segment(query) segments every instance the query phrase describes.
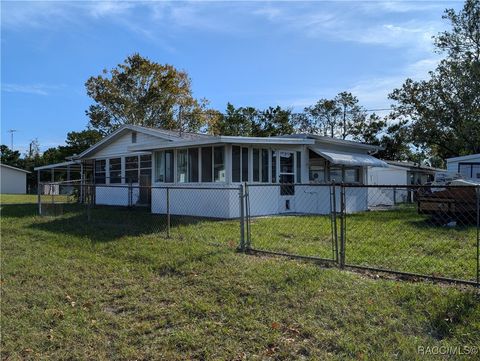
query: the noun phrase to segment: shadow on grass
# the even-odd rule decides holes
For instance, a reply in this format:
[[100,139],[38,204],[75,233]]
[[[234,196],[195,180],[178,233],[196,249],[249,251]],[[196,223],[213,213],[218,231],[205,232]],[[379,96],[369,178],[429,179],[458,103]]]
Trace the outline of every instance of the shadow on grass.
[[[167,219],[166,215],[156,214],[152,214],[148,208],[138,208],[130,209],[123,207],[107,207],[109,206],[96,207],[90,210],[90,218],[87,211],[84,207],[75,206],[63,208],[63,215],[55,217],[45,217],[43,222],[34,223],[28,226],[31,228],[78,237],[87,238],[94,242],[109,242],[123,237],[146,236],[161,233],[166,234],[167,223]],[[186,226],[205,221],[205,219],[192,217],[178,216],[171,216],[171,228]]]
[[38,208],[36,204],[1,204],[1,216],[7,218],[24,218],[33,216],[38,215]]

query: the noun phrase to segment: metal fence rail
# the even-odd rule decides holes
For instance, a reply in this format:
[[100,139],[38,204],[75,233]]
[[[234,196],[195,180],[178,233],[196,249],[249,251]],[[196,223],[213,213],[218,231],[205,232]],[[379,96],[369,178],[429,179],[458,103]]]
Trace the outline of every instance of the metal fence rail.
[[390,273],[403,277],[418,277],[435,280],[480,285],[479,235],[480,223],[480,186],[450,186],[446,187],[390,185],[298,184],[241,184],[237,186],[202,185],[142,186],[131,184],[87,184],[79,182],[40,183],[38,198],[39,214],[69,220],[62,223],[61,219],[51,220],[65,229],[69,227],[75,232],[95,232],[97,237],[108,239],[129,236],[165,237],[198,241],[238,248],[240,251],[298,258],[344,268]]

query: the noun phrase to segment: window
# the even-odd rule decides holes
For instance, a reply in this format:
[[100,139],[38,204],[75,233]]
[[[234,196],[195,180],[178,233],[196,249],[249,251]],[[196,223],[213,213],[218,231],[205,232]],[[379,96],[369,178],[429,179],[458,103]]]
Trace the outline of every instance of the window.
[[189,148],[188,151],[188,182],[198,182],[199,178],[199,170],[198,163],[199,161],[198,148]]
[[243,148],[242,146],[242,153],[241,151],[242,157],[241,161],[242,167],[242,182],[248,182],[249,180],[249,173],[248,175],[249,169],[249,149],[247,148]]
[[152,169],[151,171],[152,165],[152,161],[151,156],[152,155],[149,154],[145,155],[141,155],[140,158],[140,183],[145,184],[144,182],[146,182],[149,186],[151,182]]
[[121,171],[121,158],[113,158],[109,160],[110,184],[116,183],[120,183],[122,182]]
[[186,148],[181,150],[177,150],[177,182],[182,183],[183,183],[187,182],[187,166],[188,160],[187,156],[188,152]]
[[137,141],[137,132],[133,131],[131,134],[131,141],[132,143],[136,143]]
[[138,173],[139,165],[138,156],[130,156],[125,158],[125,174],[126,182],[129,183],[138,183]]
[[214,147],[214,181],[217,182],[224,182],[225,180],[225,147],[223,146],[216,146],[218,147]]
[[296,181],[297,183],[301,183],[301,153],[302,152],[298,151],[296,153]]
[[174,163],[173,150],[167,150],[165,151],[160,151],[155,153],[156,166],[155,167],[155,181],[157,182],[172,183],[174,180]]
[[262,149],[262,165],[261,170],[262,174],[261,178],[264,183],[269,181],[268,169],[269,157],[269,153],[267,149]]
[[202,182],[212,182],[212,174],[213,170],[212,163],[212,148],[210,147],[205,147],[201,148],[201,178]]
[[359,168],[349,168],[345,167],[344,170],[344,182],[347,183],[358,183],[360,180],[360,172]]
[[260,180],[260,150],[258,149],[253,149],[252,157],[253,165],[253,182],[259,182]]
[[232,146],[232,181],[235,182],[240,182],[241,180],[241,148],[238,146]]
[[480,179],[480,163],[459,163],[458,167],[459,173],[465,178],[470,179]]
[[272,183],[276,183],[278,182],[276,170],[276,163],[277,155],[277,151],[272,151],[271,159],[272,175]]
[[95,160],[94,171],[94,175],[95,183],[98,184],[105,184],[106,182],[106,160]]
[[330,167],[329,176],[329,180],[333,182],[340,183],[343,181],[342,168],[343,167],[339,166],[334,165]]

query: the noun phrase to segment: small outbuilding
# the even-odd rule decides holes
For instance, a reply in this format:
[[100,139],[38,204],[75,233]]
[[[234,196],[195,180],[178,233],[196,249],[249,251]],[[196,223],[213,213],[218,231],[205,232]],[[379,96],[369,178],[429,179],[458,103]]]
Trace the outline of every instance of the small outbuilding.
[[22,169],[7,165],[1,163],[0,168],[0,193],[5,194],[26,194],[27,188],[27,174],[31,172]]

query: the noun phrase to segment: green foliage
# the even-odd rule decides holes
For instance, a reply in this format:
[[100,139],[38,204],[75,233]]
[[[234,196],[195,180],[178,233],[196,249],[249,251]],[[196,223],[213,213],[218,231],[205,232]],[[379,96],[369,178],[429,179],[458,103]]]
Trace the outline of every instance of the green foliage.
[[[207,123],[204,113],[207,103],[206,99],[198,101],[192,97],[191,81],[186,72],[178,70],[171,65],[164,65],[154,62],[137,54],[125,58],[125,62],[108,71],[104,70],[102,75],[89,78],[86,83],[87,94],[94,100],[95,104],[91,105],[86,113],[90,120],[90,126],[103,134],[107,134],[124,124],[132,124],[150,127],[158,127],[166,129],[177,129],[182,128],[189,131],[198,131]],[[181,117],[182,125],[177,121]]]
[[291,111],[287,109],[283,109],[279,106],[274,108],[270,107],[264,110],[259,110],[252,107],[242,107],[236,108],[229,102],[224,114],[219,113],[215,122],[210,123],[209,132],[215,135],[240,136],[253,136],[264,137],[291,134],[294,132],[294,128],[291,115]]
[[354,137],[359,139],[371,137],[366,134],[363,136],[364,131],[372,132],[374,128],[369,126],[371,122],[367,122],[366,112],[359,104],[359,100],[351,92],[340,92],[334,99],[321,99],[315,104],[304,109],[304,115],[297,118],[299,131],[302,132],[340,138],[345,139]]
[[440,63],[434,71],[430,72],[430,79],[423,81],[406,80],[402,87],[393,91],[389,97],[395,101],[393,116],[397,119],[410,122],[410,134],[413,144],[432,152],[433,155],[444,159],[449,157],[480,152],[480,0],[467,0],[462,10],[457,13],[452,9],[446,10],[444,18],[448,19],[452,26],[452,30],[441,33],[435,40],[437,51],[448,55]]
[[20,152],[15,150],[11,150],[8,146],[4,145],[0,145],[0,149],[1,163],[4,164],[16,167],[22,168],[23,166],[23,161],[22,161]]

